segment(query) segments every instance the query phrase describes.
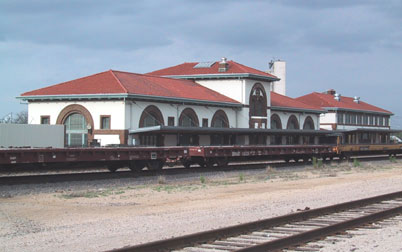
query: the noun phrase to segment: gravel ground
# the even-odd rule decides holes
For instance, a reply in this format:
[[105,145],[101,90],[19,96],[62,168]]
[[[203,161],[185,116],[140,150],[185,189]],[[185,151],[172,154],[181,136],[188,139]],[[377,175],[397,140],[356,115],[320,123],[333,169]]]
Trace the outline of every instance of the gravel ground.
[[[331,165],[317,169],[310,167],[280,170],[270,169],[245,172],[220,172],[171,177],[124,179],[106,181],[65,183],[36,185],[0,186],[0,251],[100,251],[231,225],[285,214],[307,207],[314,208],[356,199],[402,190],[402,164],[383,162],[362,163],[360,167],[353,167],[349,164]],[[401,222],[369,234],[366,240],[351,241],[355,238],[330,245],[326,251],[369,251],[401,251],[400,244],[395,244],[401,236]],[[367,236],[358,236],[359,239]]]

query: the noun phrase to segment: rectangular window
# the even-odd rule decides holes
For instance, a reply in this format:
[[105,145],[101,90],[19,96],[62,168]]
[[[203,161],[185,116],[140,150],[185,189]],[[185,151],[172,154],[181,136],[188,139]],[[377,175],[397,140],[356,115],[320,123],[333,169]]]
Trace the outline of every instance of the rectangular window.
[[369,123],[370,125],[374,125],[373,121],[373,117],[371,114],[369,117]]
[[362,115],[358,114],[357,117],[357,124],[360,125],[362,124]]
[[351,117],[351,124],[356,124],[356,114],[352,114]]
[[102,115],[100,118],[100,129],[110,129],[111,127],[110,122],[111,124],[111,116],[109,115]]
[[346,113],[345,116],[345,124],[351,124],[351,115],[348,113]]
[[41,116],[40,124],[50,124],[50,116]]
[[168,117],[168,126],[174,126],[174,117]]
[[339,124],[343,124],[344,122],[344,114],[339,112],[337,114],[337,123]]
[[387,115],[385,118],[385,126],[389,126],[389,118]]
[[384,120],[382,116],[379,116],[379,125],[382,126],[384,125]]
[[202,121],[202,127],[208,127],[208,119],[207,118],[203,118]]
[[368,117],[365,113],[365,115],[363,115],[363,125],[368,125]]

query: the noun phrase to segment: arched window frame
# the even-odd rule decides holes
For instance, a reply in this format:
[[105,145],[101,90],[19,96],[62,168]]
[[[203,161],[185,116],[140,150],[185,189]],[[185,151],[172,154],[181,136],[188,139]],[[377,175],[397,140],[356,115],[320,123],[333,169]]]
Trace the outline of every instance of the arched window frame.
[[223,110],[218,110],[214,113],[211,123],[211,127],[216,127],[216,123],[219,118],[222,118],[224,123],[224,127],[222,128],[229,128],[229,122],[228,118],[226,114]]
[[292,121],[294,121],[296,125],[296,128],[294,129],[300,129],[299,121],[297,119],[295,115],[291,115],[288,120],[286,129],[290,129],[290,124],[291,126]]
[[195,111],[191,108],[185,108],[181,113],[179,119],[179,126],[183,126],[183,120],[186,116],[191,118],[194,123],[194,126],[191,127],[199,127],[199,122],[198,117]]
[[307,116],[304,121],[303,128],[304,129],[308,129],[306,128],[309,123],[312,125],[312,129],[309,130],[313,130],[315,129],[315,125],[313,119],[312,120],[311,116]]
[[276,114],[272,114],[271,117],[271,129],[273,129],[272,126],[274,121],[278,122],[279,124],[279,128],[276,129],[282,129],[282,123],[280,118],[279,115]]
[[[264,86],[260,83],[255,83],[251,90],[249,99],[250,113],[249,111],[250,116],[259,116],[266,117],[267,115],[267,97]],[[258,102],[262,103],[262,109],[261,113],[256,113],[260,111],[256,111],[256,105],[255,107],[256,102]]]
[[155,120],[159,123],[156,125],[164,125],[164,121],[162,113],[159,109],[159,108],[153,105],[148,105],[143,111],[140,118],[139,124],[139,128],[143,128],[145,124],[145,121],[146,117],[150,115],[151,116],[155,118]]

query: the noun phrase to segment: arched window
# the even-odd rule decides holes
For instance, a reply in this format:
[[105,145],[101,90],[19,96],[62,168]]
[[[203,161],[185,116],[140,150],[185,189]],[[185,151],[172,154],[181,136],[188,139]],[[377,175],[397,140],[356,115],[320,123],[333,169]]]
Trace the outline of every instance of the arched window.
[[94,135],[94,122],[90,112],[83,106],[78,104],[72,104],[65,107],[59,114],[56,121],[56,124],[62,124],[66,125],[66,133],[65,137],[67,146],[88,146],[93,139]]
[[282,129],[282,125],[280,117],[276,114],[273,114],[271,117],[271,129]]
[[291,115],[288,120],[287,127],[287,129],[300,129],[299,126],[299,124],[297,118],[293,115]]
[[250,116],[249,122],[250,128],[266,128],[267,118],[267,96],[264,88],[262,84],[258,83],[256,83],[253,87],[250,93],[249,102],[249,118]]
[[229,122],[228,118],[226,114],[223,110],[217,110],[214,115],[212,119],[211,126],[211,127],[218,128],[229,128]]
[[179,118],[179,126],[188,127],[199,127],[199,123],[198,118],[194,110],[190,108],[187,108],[183,110]]
[[313,130],[315,129],[314,124],[314,123],[313,119],[309,116],[305,119],[303,126],[303,129],[306,130]]
[[68,115],[64,123],[66,127],[66,137],[67,145],[70,146],[87,146],[88,140],[88,133],[87,122],[85,118],[82,114],[77,113],[73,113],[73,114]]
[[161,112],[156,106],[152,105],[151,105],[147,107],[146,107],[142,113],[140,119],[139,124],[139,128],[145,127],[149,127],[161,125],[164,125],[164,122],[163,117]]
[[[139,128],[156,126],[160,125],[164,125],[164,123],[163,116],[161,112],[156,106],[152,105],[146,107],[142,113],[140,119],[139,124]],[[162,146],[164,141],[163,136],[159,134],[144,134],[140,135],[140,145],[149,146]]]

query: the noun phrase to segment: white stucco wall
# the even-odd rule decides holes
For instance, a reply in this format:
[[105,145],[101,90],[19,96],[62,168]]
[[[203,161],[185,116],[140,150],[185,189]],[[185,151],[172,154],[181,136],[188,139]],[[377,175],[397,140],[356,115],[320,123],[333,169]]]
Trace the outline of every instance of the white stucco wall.
[[244,96],[245,98],[244,91],[244,81],[242,80],[197,80],[196,82],[201,85],[233,99],[242,103],[245,103]]
[[67,102],[62,102],[29,102],[28,107],[28,124],[40,124],[40,120],[41,116],[50,116],[50,124],[56,124],[56,121],[61,111],[66,107],[73,104],[77,104],[82,106],[86,108],[91,114],[94,124],[94,129],[100,129],[100,115],[111,115],[111,129],[121,130],[125,128],[125,108],[124,101],[85,101],[73,102],[75,101]]
[[127,101],[125,106],[127,118],[129,122],[126,123],[126,128],[131,130],[138,129],[141,115],[147,106],[151,105],[155,105],[161,112],[164,120],[165,127],[168,123],[168,117],[175,117],[175,126],[178,126],[178,119],[182,111],[187,108],[192,108],[198,116],[199,126],[202,127],[202,118],[207,118],[209,128],[211,124],[213,116],[217,110],[223,110],[226,114],[228,118],[230,127],[236,127],[236,113],[234,109],[230,108],[226,108],[209,106],[187,105],[171,104],[167,103],[149,102],[139,101],[133,102]]
[[278,115],[281,120],[282,125],[282,129],[286,129],[289,118],[293,115],[296,117],[299,123],[300,130],[301,129],[303,129],[304,121],[305,123],[306,118],[310,116],[312,119],[313,120],[315,129],[318,130],[320,126],[319,125],[320,121],[319,120],[319,115],[317,114],[309,113],[295,112],[291,112],[276,110],[272,109],[274,110],[271,110],[271,115],[275,114]]

